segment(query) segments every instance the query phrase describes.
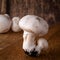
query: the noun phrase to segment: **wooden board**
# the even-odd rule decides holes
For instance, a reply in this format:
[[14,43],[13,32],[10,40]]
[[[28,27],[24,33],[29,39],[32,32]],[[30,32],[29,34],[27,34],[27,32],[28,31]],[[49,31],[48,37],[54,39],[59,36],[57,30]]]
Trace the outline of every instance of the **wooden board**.
[[48,50],[46,51],[42,51],[39,57],[33,57],[27,56],[24,52],[22,48],[23,38],[22,39],[23,32],[22,31],[19,33],[15,33],[11,31],[5,34],[0,34],[0,60],[60,60],[60,25],[59,27],[60,24],[55,25],[51,26],[49,31],[48,34],[47,34],[43,37],[46,38],[48,40],[49,46]]

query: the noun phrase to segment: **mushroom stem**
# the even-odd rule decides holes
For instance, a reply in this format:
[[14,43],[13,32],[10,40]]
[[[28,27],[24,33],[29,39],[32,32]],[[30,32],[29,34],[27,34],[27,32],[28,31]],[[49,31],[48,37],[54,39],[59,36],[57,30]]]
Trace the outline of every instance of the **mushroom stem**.
[[31,40],[34,41],[35,37],[33,33],[25,31],[24,32],[23,36],[24,40],[31,41]]
[[33,47],[35,47],[35,35],[32,33],[25,31],[24,30],[23,39],[24,39],[23,44],[23,50],[24,48],[28,48],[31,49],[29,48],[30,46],[32,50]]

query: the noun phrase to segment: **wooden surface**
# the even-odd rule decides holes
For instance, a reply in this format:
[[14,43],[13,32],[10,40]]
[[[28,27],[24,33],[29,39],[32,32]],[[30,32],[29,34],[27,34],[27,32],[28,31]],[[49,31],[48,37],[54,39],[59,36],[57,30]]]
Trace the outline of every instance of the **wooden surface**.
[[11,31],[5,34],[0,34],[0,60],[60,60],[60,24],[56,24],[56,25],[51,26],[49,30],[48,34],[47,34],[43,37],[46,38],[48,40],[49,46],[48,50],[46,51],[42,51],[39,57],[31,57],[26,55],[22,49],[22,45],[23,41],[22,38],[23,40],[22,35],[23,35],[23,31],[19,32],[20,33],[15,33]]
[[[0,34],[0,60],[60,60],[60,24],[55,24],[57,25],[50,26],[50,28],[48,34],[43,37],[46,38],[48,40],[49,46],[48,50],[46,51],[42,51],[42,52],[39,57],[32,57],[25,55],[24,51],[22,49],[23,37],[22,39],[23,32],[22,31],[18,33],[15,33],[11,31],[5,34]],[[4,4],[5,9],[4,7],[3,11],[3,12],[1,12],[2,10],[1,10],[3,7],[2,8],[3,3],[2,5],[2,0],[0,0],[0,7],[0,11],[1,14],[6,13],[7,13],[11,16],[9,17],[19,16],[20,18],[25,15],[30,14],[32,14],[43,17],[44,19],[48,21],[48,22],[54,24],[52,23],[56,23],[60,21],[60,0],[5,0],[6,2]]]

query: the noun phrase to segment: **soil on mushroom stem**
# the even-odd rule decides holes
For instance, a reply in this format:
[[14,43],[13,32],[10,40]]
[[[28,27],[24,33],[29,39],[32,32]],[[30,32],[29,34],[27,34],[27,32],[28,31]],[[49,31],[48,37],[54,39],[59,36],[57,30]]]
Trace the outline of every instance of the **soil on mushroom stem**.
[[[34,60],[32,59],[37,60],[60,60],[60,25],[58,24],[56,25],[54,25],[50,27],[48,34],[47,34],[44,36],[43,37],[47,39],[49,44],[49,47],[47,51],[42,51],[42,52],[39,57],[31,57],[26,55],[22,49],[23,37],[22,39],[23,31],[19,32],[20,33],[15,33],[11,31],[7,33],[3,34],[0,34],[0,60]],[[37,37],[37,39],[38,39],[38,38]]]

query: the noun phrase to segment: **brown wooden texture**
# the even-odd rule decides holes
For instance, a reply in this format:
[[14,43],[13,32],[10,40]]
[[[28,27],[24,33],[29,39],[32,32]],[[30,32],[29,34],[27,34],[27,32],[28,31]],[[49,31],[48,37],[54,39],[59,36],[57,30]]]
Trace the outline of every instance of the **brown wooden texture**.
[[39,16],[41,16],[42,17],[50,23],[51,22],[52,23],[56,22],[55,23],[60,21],[60,0],[0,0],[0,13],[6,13],[10,14],[11,17],[16,16],[20,16],[20,18],[24,16],[25,15],[29,14],[33,14]]
[[60,24],[56,24],[56,25],[51,26],[49,30],[48,34],[47,34],[44,36],[43,36],[46,40],[47,38],[47,40],[49,44],[49,46],[48,50],[44,51],[42,51],[39,57],[33,57],[27,56],[24,52],[22,48],[23,41],[23,37],[21,36],[23,36],[23,32],[22,31],[18,33],[15,33],[11,31],[5,34],[0,34],[0,60],[60,60]]
[[2,0],[0,0],[0,14],[1,12],[1,4]]
[[[60,60],[60,24],[56,24],[56,25],[51,26],[47,35],[44,36],[44,38],[46,38],[48,40],[49,46],[48,50],[44,52],[43,51],[39,57],[34,57],[26,56],[22,49],[23,38],[22,37],[23,34],[22,31],[18,33],[15,33],[11,31],[5,34],[0,34],[0,60]],[[5,6],[5,8],[3,8],[3,11],[4,12],[1,12],[2,6],[2,0],[0,0],[0,12],[1,14],[6,13],[7,13],[12,17],[16,16],[20,16],[20,18],[24,16],[25,15],[29,14],[33,14],[39,16],[41,16],[42,17],[50,23],[51,21],[51,23],[55,22],[55,23],[60,21],[60,0],[6,0],[6,1],[3,5],[3,7]]]
[[54,22],[59,21],[60,13],[60,0],[10,0],[11,3],[10,8],[10,14],[12,17],[15,16],[20,16],[21,17],[28,14],[32,14],[43,17],[45,20],[49,20],[49,22]]
[[1,3],[1,14],[7,13],[6,12],[6,0],[2,0]]

